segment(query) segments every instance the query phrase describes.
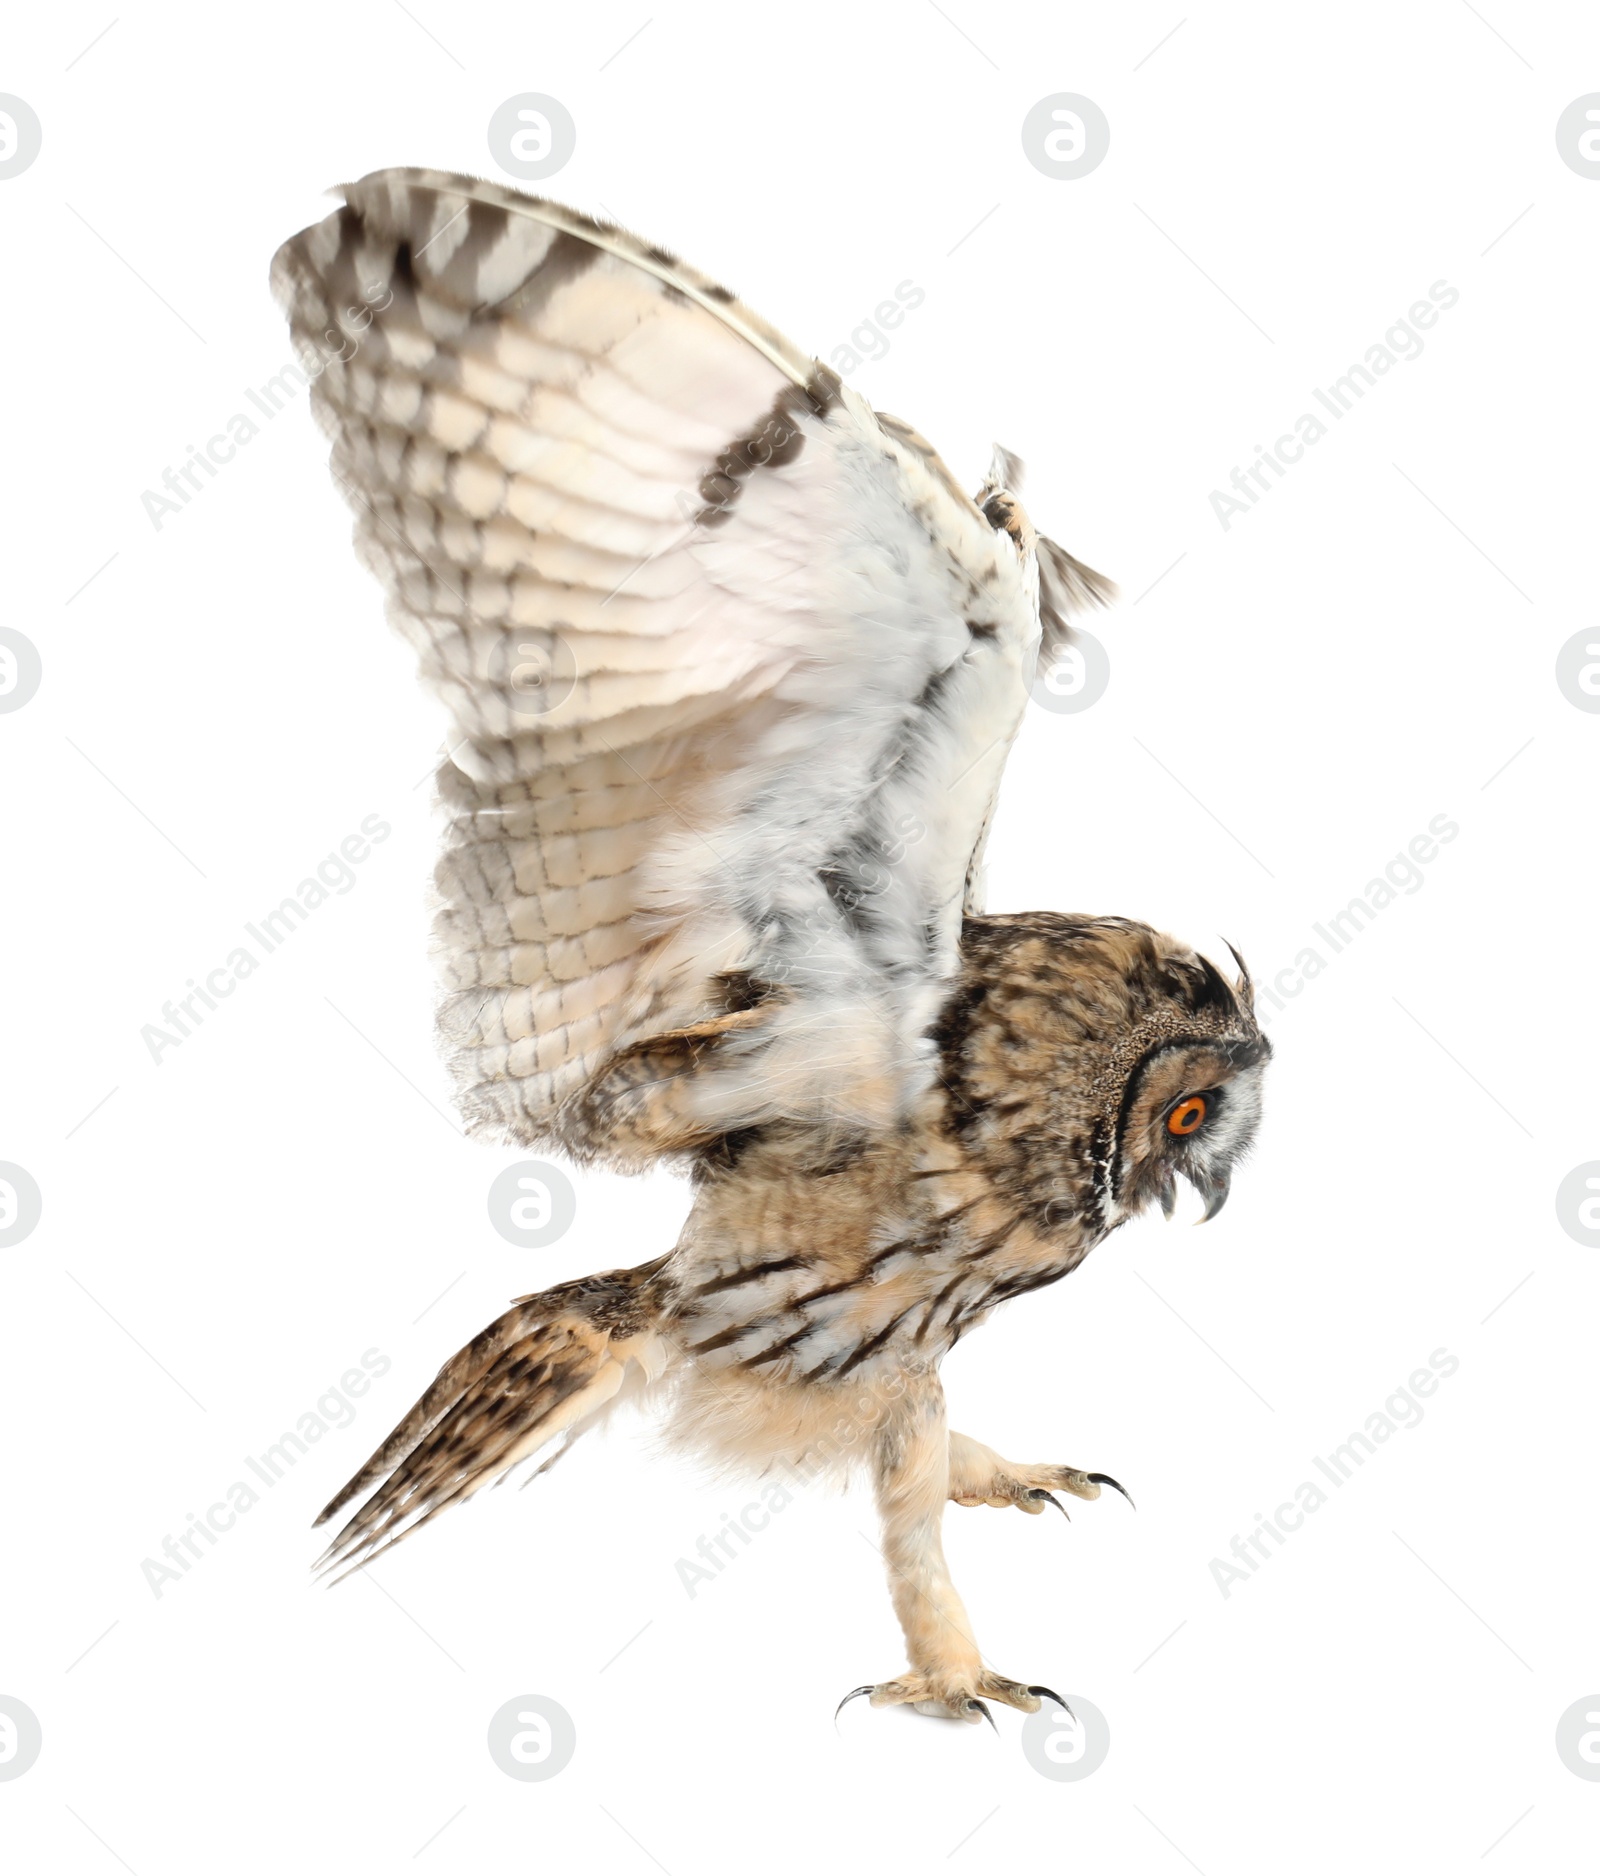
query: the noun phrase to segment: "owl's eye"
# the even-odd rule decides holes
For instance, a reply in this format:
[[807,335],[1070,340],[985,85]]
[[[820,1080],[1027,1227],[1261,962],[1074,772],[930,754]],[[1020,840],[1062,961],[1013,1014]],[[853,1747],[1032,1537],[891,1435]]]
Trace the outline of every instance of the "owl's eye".
[[1167,1121],[1167,1129],[1172,1135],[1183,1136],[1192,1134],[1202,1125],[1207,1113],[1207,1103],[1205,1097],[1196,1095],[1185,1098],[1170,1112]]

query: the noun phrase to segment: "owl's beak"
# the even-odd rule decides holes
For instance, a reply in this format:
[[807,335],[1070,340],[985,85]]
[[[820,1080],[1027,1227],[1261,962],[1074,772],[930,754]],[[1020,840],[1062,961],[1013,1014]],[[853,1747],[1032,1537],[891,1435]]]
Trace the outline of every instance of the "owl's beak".
[[1195,1178],[1192,1182],[1206,1199],[1205,1208],[1196,1223],[1205,1223],[1214,1218],[1224,1206],[1229,1196],[1232,1173],[1225,1169],[1220,1172],[1207,1176],[1203,1181]]
[[1170,1221],[1174,1214],[1176,1203],[1176,1182],[1172,1174],[1166,1174],[1159,1191],[1159,1200],[1165,1218]]

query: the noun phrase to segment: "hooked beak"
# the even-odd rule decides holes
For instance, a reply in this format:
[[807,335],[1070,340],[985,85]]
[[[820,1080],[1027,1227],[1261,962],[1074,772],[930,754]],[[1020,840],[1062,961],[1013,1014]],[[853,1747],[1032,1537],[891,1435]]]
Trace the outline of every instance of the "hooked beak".
[[[1216,1216],[1227,1201],[1231,1186],[1231,1172],[1227,1170],[1213,1174],[1196,1174],[1185,1169],[1183,1175],[1204,1200],[1204,1209],[1195,1223],[1205,1223]],[[1170,1171],[1164,1173],[1156,1194],[1165,1217],[1169,1222],[1175,1214],[1177,1198],[1176,1176]]]
[[1206,1200],[1205,1207],[1197,1223],[1205,1223],[1214,1218],[1224,1206],[1229,1196],[1231,1175],[1226,1170],[1204,1180],[1192,1179],[1191,1181]]

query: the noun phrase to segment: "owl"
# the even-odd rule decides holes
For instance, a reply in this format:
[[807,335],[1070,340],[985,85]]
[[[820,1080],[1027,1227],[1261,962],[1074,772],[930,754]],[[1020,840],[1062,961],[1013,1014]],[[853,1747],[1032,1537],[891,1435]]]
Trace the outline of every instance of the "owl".
[[945,1503],[1037,1511],[1117,1482],[1066,1463],[1016,1463],[947,1424],[941,1358],[1003,1302],[1063,1279],[1110,1232],[1188,1180],[1214,1216],[1256,1128],[1268,1053],[1242,960],[1233,979],[1180,942],[1128,918],[982,912],[979,859],[1035,665],[1068,643],[1070,615],[1114,596],[1108,582],[1034,529],[1019,500],[1020,464],[1003,450],[970,496],[931,447],[674,254],[567,208],[460,175],[394,168],[345,188],[343,206],[284,245],[272,269],[366,561],[452,725],[438,781],[447,831],[436,875],[440,1035],[469,1128],[498,1141],[631,1171],[665,1164],[688,1173],[693,1206],[677,1243],[644,1262],[526,1295],[458,1352],[318,1521],[351,1508],[322,1562],[348,1571],[529,1461],[541,1470],[627,1400],[652,1406],[670,1443],[746,1473],[849,1479],[872,1490],[908,1669],[855,1692],[953,1720],[991,1719],[989,1700],[1034,1712],[1050,1690],[989,1668],[947,1567],[940,1532]]

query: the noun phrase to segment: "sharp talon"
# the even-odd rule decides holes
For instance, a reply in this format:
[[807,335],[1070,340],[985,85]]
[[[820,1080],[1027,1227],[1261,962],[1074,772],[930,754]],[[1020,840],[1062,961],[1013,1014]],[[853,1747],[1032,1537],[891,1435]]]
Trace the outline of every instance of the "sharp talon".
[[1047,1687],[1037,1685],[1028,1687],[1027,1691],[1032,1695],[1053,1700],[1061,1707],[1076,1724],[1076,1716],[1068,1703],[1058,1694]]
[[984,1701],[975,1698],[968,1700],[967,1707],[968,1711],[976,1709],[990,1725],[993,1730],[998,1734],[998,1730],[990,1710]]
[[837,1730],[837,1719],[844,1706],[855,1698],[865,1695],[870,1695],[873,1691],[873,1684],[864,1684],[851,1691],[841,1701],[835,1711],[834,1722]]
[[1054,1505],[1070,1523],[1070,1515],[1062,1501],[1051,1492],[1041,1490],[1036,1495]]
[[1087,1475],[1090,1481],[1098,1484],[1111,1486],[1126,1498],[1132,1508],[1137,1509],[1131,1496],[1117,1480],[1106,1474],[1095,1473]]

